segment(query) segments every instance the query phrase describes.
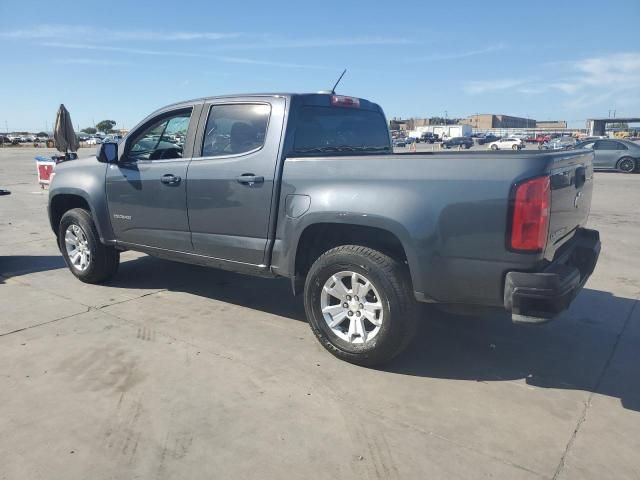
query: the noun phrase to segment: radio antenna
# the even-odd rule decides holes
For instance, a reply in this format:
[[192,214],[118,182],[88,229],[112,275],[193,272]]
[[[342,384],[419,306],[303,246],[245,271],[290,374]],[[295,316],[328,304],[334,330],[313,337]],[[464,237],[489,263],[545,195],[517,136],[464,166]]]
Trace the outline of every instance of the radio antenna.
[[342,79],[345,74],[347,70],[348,69],[344,69],[344,70],[334,85],[331,91],[332,94],[335,94],[335,90],[338,85]]

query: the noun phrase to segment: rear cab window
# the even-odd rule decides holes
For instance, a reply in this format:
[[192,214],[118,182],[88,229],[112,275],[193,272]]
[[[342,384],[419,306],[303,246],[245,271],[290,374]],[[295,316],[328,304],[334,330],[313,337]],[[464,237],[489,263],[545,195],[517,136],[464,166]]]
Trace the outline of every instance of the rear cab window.
[[330,95],[322,95],[313,102],[300,105],[297,111],[292,152],[294,155],[317,154],[344,154],[392,153],[390,136],[386,120],[378,106],[363,100],[355,99],[342,105],[338,102],[333,103]]

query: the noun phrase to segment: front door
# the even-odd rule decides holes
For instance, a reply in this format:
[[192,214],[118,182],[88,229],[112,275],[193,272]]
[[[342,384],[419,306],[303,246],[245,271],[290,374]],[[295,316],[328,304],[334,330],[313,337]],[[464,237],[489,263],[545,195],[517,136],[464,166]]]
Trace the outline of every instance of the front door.
[[254,265],[263,265],[268,233],[276,164],[284,120],[285,100],[281,98],[258,99],[249,96],[245,101],[236,98],[232,103],[219,100],[204,105],[200,122],[201,126],[193,152],[200,152],[199,157],[194,156],[188,170],[187,200],[192,241],[195,253],[224,260]]
[[190,124],[196,124],[198,119],[192,120],[193,106],[162,113],[147,122],[129,136],[120,146],[119,162],[108,166],[106,185],[109,210],[113,227],[117,240],[124,243],[177,251],[192,251],[188,221],[186,199],[186,183],[187,169],[191,154],[191,147],[188,143]]

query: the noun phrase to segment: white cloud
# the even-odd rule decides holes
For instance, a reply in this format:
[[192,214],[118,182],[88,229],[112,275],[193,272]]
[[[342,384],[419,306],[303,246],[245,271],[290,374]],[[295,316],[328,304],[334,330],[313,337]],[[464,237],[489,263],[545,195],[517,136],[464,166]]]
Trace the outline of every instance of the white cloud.
[[115,60],[102,59],[84,58],[63,58],[61,59],[54,59],[52,63],[63,65],[84,65],[107,66],[119,66],[126,65],[129,63]]
[[[19,39],[26,40],[90,42],[147,41],[183,42],[190,41],[211,41],[216,43],[209,48],[216,50],[288,49],[319,48],[350,46],[403,45],[414,43],[406,38],[382,36],[370,36],[311,38],[287,38],[275,35],[263,33],[215,32],[160,31],[154,30],[119,30],[99,28],[87,25],[38,25],[30,28],[0,32],[0,38]],[[245,39],[245,43],[227,43],[230,39]]]
[[517,79],[498,79],[500,80],[477,81],[470,81],[465,84],[464,87],[465,92],[472,94],[479,94],[496,91],[513,89],[514,88],[526,84],[529,80]]
[[286,38],[278,38],[271,35],[266,35],[258,42],[227,44],[221,44],[211,47],[210,50],[243,50],[266,49],[294,49],[317,48],[371,46],[394,45],[407,45],[413,43],[410,39],[395,37],[383,37],[379,36],[369,37],[365,36],[361,37],[325,38],[310,38],[306,39]]
[[539,78],[479,80],[467,82],[464,86],[464,91],[470,94],[480,94],[494,91],[511,90],[520,94],[540,94],[552,91],[560,92],[568,96],[565,106],[573,109],[593,107],[614,102],[628,105],[633,104],[638,95],[635,93],[640,90],[640,52],[627,52],[587,58],[579,60],[548,63],[542,67],[551,71],[544,75],[550,81],[542,82]]
[[574,63],[573,68],[581,74],[581,80],[583,84],[595,86],[605,86],[614,85],[618,87],[640,87],[640,53],[635,52],[633,53],[622,53],[614,54],[602,57],[595,57],[577,61]]
[[217,56],[212,58],[214,58],[223,62],[230,63],[241,64],[256,65],[271,66],[287,68],[294,68],[317,69],[326,69],[327,67],[317,65],[292,63],[284,62],[263,60],[259,60],[237,57]]
[[269,66],[287,68],[314,69],[327,69],[328,67],[318,65],[308,64],[291,63],[278,61],[261,60],[239,57],[225,56],[221,56],[204,53],[194,52],[134,48],[126,47],[110,46],[57,42],[43,42],[42,46],[76,50],[95,51],[100,51],[129,54],[156,56],[169,56],[199,58],[207,58],[227,63]]
[[493,53],[505,49],[504,44],[498,44],[479,49],[469,50],[467,51],[455,52],[418,57],[409,58],[407,61],[431,61],[448,60],[465,58]]
[[29,28],[0,32],[0,37],[30,40],[59,40],[88,41],[180,41],[203,40],[224,40],[241,37],[246,35],[239,33],[211,32],[154,31],[150,30],[133,30],[129,31],[98,28],[85,25],[39,25]]

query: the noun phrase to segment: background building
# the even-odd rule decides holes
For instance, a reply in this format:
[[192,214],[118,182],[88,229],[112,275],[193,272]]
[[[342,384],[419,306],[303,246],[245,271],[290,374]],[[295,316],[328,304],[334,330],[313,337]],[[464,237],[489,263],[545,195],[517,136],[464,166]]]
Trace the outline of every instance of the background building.
[[536,121],[536,128],[541,129],[567,129],[567,122],[559,120],[548,120],[546,121]]
[[517,117],[500,114],[478,114],[476,115],[472,115],[460,122],[463,124],[470,125],[473,129],[483,130],[495,128],[536,128],[536,120],[527,118]]

